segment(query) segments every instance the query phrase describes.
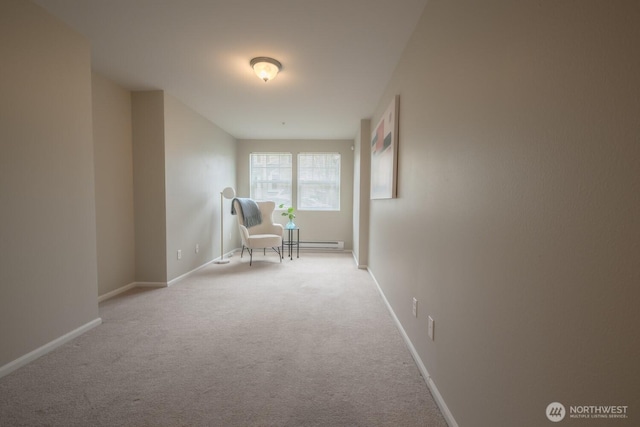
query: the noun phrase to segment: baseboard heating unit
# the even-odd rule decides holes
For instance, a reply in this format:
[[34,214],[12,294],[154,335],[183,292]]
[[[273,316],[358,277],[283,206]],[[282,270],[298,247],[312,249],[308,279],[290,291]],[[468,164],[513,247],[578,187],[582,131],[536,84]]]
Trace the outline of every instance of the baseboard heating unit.
[[313,250],[344,250],[344,241],[300,241],[300,249]]

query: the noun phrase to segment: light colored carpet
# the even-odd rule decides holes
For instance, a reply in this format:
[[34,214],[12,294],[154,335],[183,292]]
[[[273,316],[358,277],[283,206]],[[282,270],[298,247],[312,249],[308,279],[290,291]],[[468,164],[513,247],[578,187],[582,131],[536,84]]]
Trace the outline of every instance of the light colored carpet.
[[278,263],[276,254],[255,254],[253,266],[236,254],[229,265],[212,264],[171,287],[162,289],[134,289],[99,305],[104,324],[0,380],[0,425],[14,426],[447,426],[367,272],[356,268],[351,253],[302,253],[301,258]]

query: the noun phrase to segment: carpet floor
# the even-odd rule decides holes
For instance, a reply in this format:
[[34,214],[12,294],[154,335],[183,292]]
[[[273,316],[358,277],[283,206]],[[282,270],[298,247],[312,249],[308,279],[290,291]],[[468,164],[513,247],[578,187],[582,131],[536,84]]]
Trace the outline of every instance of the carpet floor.
[[278,261],[277,255],[256,253],[252,267],[236,254],[227,265],[211,264],[169,288],[153,289],[136,288],[99,304],[103,324],[20,369],[0,379],[0,425],[9,426],[447,426],[369,274],[356,268],[351,253],[303,253],[299,259]]

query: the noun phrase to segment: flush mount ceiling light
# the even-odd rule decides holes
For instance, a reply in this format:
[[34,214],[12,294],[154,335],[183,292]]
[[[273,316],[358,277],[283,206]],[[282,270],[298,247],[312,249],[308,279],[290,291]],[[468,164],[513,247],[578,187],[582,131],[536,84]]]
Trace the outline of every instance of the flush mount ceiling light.
[[274,59],[267,57],[256,57],[251,60],[250,63],[251,66],[258,77],[266,82],[275,78],[278,73],[282,68],[282,64],[278,61]]

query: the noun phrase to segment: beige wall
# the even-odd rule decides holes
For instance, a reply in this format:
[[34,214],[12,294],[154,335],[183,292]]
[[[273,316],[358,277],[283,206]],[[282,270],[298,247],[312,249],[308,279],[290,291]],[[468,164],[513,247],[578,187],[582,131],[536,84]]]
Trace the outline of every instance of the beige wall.
[[54,19],[41,9],[29,2],[5,0],[0,3],[0,176],[0,300],[0,367],[72,331],[98,319],[93,150],[92,136],[90,50],[88,41]]
[[[133,128],[135,200],[136,264],[136,278],[137,282],[166,283],[220,256],[220,211],[219,192],[227,186],[235,186],[235,139],[220,128],[163,91],[133,92]],[[229,220],[226,227],[225,252],[233,248],[238,237],[236,229]],[[177,256],[177,250],[181,250],[181,260]]]
[[[297,155],[301,152],[339,152],[341,156],[341,207],[340,211],[296,211],[295,223],[301,228],[300,240],[305,241],[322,241],[333,240],[344,241],[345,249],[352,249],[353,233],[353,169],[354,165],[353,140],[239,140],[237,152],[237,180],[238,184],[237,193],[239,197],[249,197],[250,188],[249,175],[249,154],[255,152],[284,152],[291,153],[293,157],[293,168],[294,188],[292,189],[294,207],[297,201],[297,190],[295,186],[297,171]],[[274,216],[275,220],[283,224],[287,223],[287,218],[280,216],[277,211]]]
[[166,248],[166,225],[165,172],[164,97],[163,91],[132,92],[133,161],[135,227],[135,248],[136,282],[167,283]]
[[[395,94],[401,94],[398,199],[372,201],[369,265],[459,426],[546,426],[545,407],[554,400],[568,405],[632,405],[630,421],[611,421],[612,425],[637,425],[639,365],[640,235],[640,85],[640,31],[638,2],[566,1],[558,2],[456,1],[431,0],[372,118],[375,123]],[[435,342],[427,338],[427,315],[435,319]],[[411,297],[419,299],[418,319],[412,316]],[[562,425],[585,425],[594,423],[566,419]]]
[[92,77],[93,130],[95,161],[95,184],[97,243],[98,287],[99,295],[103,295],[129,284],[135,281],[135,246],[133,188],[133,169],[131,99],[131,93],[98,74],[93,72]]
[[[167,246],[166,258],[167,262],[168,280],[178,277],[220,256],[220,192],[226,187],[236,185],[236,143],[233,137],[205,118],[169,95],[165,95],[165,138]],[[224,251],[228,252],[237,246],[237,226],[230,214],[230,200],[225,200],[225,238]],[[182,258],[178,261],[176,252],[182,250]],[[194,251],[197,243],[199,247],[199,252]]]

